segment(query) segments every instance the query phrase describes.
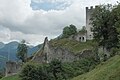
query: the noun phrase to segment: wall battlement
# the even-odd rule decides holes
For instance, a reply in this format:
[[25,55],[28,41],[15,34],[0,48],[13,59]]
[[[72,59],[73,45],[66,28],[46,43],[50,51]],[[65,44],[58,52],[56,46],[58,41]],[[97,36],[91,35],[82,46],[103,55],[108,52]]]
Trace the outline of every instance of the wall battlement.
[[91,10],[95,7],[92,6],[90,7],[86,7],[86,10]]
[[92,10],[98,7],[98,5],[94,6],[86,7],[86,10]]

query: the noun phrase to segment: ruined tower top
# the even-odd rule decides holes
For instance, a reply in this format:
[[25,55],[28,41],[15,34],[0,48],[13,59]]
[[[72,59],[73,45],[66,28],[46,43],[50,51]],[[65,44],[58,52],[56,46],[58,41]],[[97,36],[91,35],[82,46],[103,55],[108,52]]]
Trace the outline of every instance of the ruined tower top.
[[87,34],[87,38],[88,40],[92,40],[93,38],[93,34],[91,30],[92,26],[90,23],[91,23],[91,19],[90,21],[92,14],[92,13],[94,9],[94,7],[92,6],[90,7],[86,7],[86,26]]

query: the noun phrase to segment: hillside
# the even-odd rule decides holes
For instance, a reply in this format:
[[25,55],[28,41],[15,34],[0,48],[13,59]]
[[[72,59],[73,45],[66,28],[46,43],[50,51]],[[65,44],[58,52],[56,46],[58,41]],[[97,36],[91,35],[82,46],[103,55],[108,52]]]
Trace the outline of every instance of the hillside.
[[[113,57],[107,61],[103,63],[102,63],[99,65],[93,70],[89,72],[74,78],[74,79],[71,80],[120,80],[120,56],[116,55],[118,56]],[[6,77],[0,80],[19,80],[18,76],[16,75],[14,76]]]
[[51,46],[56,47],[61,47],[69,49],[71,52],[77,53],[82,51],[83,50],[88,49],[92,49],[94,44],[92,41],[83,42],[79,42],[75,40],[64,39],[54,40],[56,39],[50,41]]
[[110,59],[106,62],[102,63],[99,65],[93,70],[89,72],[74,78],[74,79],[71,80],[120,80],[120,55],[119,57],[118,55]]

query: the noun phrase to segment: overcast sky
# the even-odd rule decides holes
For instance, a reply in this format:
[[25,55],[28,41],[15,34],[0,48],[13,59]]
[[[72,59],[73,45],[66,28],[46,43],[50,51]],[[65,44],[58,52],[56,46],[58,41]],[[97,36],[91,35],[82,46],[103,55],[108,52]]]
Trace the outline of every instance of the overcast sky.
[[79,29],[83,26],[85,25],[85,7],[96,6],[94,5],[105,4],[109,3],[113,4],[117,3],[118,0],[0,0],[0,42],[8,42],[14,40],[20,40],[24,39],[28,42],[35,45],[39,43],[42,43],[43,41],[46,36],[50,39],[54,38],[62,33],[63,26],[64,27],[68,25],[73,24]]

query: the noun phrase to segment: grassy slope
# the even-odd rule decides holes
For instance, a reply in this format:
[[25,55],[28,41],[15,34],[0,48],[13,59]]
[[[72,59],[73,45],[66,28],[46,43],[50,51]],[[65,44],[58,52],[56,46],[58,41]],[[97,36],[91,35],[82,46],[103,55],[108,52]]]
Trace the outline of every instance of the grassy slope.
[[5,77],[1,79],[0,80],[20,80],[18,76],[19,75],[15,75],[13,76]]
[[75,53],[77,53],[85,49],[92,49],[93,43],[92,41],[83,42],[79,42],[74,40],[65,39],[61,39],[59,40],[51,40],[50,43],[53,47],[62,47],[67,48],[71,51]]
[[71,80],[120,80],[120,55],[119,57],[118,55],[110,59],[104,63],[102,63],[99,65],[93,70],[89,72],[74,78],[74,79]]

